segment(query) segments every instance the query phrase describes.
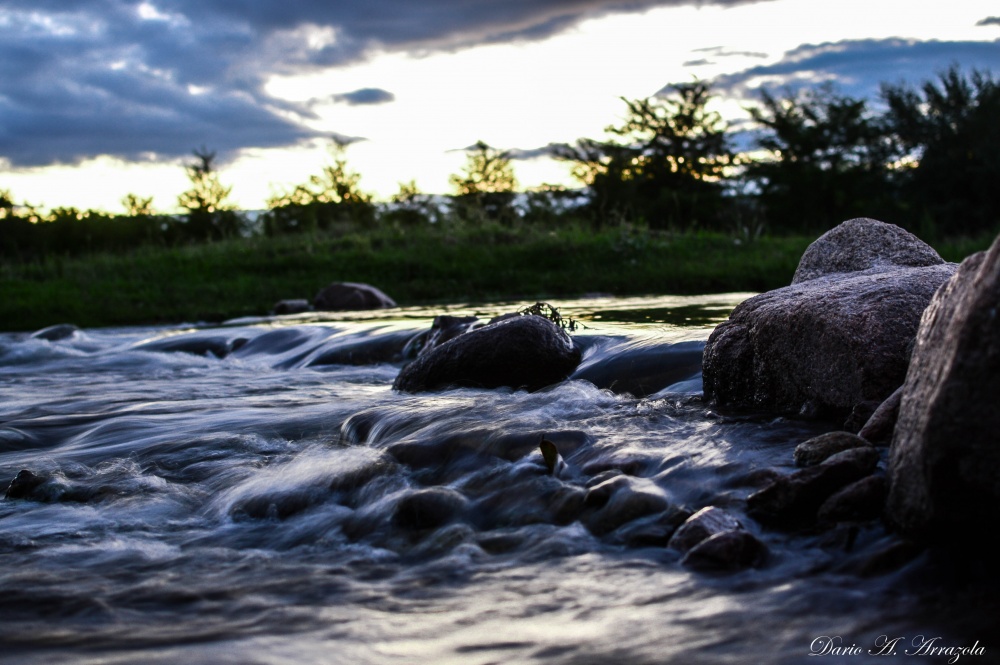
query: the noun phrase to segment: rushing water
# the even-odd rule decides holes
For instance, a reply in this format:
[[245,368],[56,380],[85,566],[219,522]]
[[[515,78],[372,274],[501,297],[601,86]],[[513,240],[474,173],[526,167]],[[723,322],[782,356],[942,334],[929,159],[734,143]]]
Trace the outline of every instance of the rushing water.
[[[940,646],[985,645],[987,657],[963,656],[963,662],[988,662],[996,605],[992,592],[925,554],[873,571],[866,561],[895,542],[877,523],[846,531],[789,534],[761,529],[745,516],[743,503],[765,469],[791,471],[794,445],[836,425],[714,411],[700,400],[699,343],[742,297],[738,295],[693,298],[597,299],[556,304],[583,325],[574,335],[586,353],[579,377],[536,393],[463,389],[409,396],[390,389],[406,342],[446,308],[237,321],[221,327],[127,328],[77,331],[53,342],[23,334],[0,335],[0,480],[4,485],[24,468],[47,480],[27,499],[0,500],[0,658],[23,663],[189,663],[810,662],[810,645],[822,635],[872,649],[879,637],[941,636]],[[672,528],[689,513],[711,504],[738,514],[770,550],[766,565],[728,574],[689,571],[665,542]],[[579,506],[587,490],[620,475],[655,500],[649,510],[616,511],[614,503]],[[560,479],[547,474],[537,446],[543,435],[556,443],[569,467]],[[450,307],[450,313],[489,316],[512,307]],[[829,656],[839,662],[865,662],[864,656]]]

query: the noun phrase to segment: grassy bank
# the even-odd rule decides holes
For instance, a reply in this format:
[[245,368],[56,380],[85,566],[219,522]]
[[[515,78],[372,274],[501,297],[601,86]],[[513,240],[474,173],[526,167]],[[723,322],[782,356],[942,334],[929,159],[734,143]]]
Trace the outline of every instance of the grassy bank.
[[[377,285],[403,305],[422,303],[571,297],[596,292],[619,295],[703,293],[764,290],[787,285],[801,254],[813,237],[762,237],[751,241],[717,233],[670,234],[618,227],[598,232],[583,228],[542,229],[468,228],[380,229],[313,236],[241,239],[179,248],[145,247],[125,255],[98,255],[69,259],[51,257],[41,262],[4,265],[0,270],[0,330],[32,330],[65,321],[86,327],[186,321],[217,321],[238,316],[266,314],[278,299],[309,298],[331,281],[359,281]],[[951,261],[988,245],[989,239],[941,245],[938,250]]]

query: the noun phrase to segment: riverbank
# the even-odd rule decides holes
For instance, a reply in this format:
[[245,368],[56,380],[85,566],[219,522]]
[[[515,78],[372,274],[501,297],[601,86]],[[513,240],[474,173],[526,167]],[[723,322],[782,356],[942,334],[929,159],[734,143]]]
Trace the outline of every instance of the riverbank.
[[[76,258],[48,257],[44,261],[0,266],[0,331],[33,330],[64,321],[85,327],[221,320],[267,313],[278,299],[312,298],[320,288],[333,281],[357,281],[375,284],[403,305],[505,299],[557,299],[597,293],[618,295],[719,293],[769,290],[788,284],[804,249],[816,238],[803,236],[754,238],[720,233],[667,233],[622,226],[598,231],[585,227],[546,228],[482,226],[414,229],[391,228],[273,238],[259,237],[180,247],[144,247],[126,254],[102,254]],[[989,245],[991,237],[934,244],[945,260],[956,261]]]

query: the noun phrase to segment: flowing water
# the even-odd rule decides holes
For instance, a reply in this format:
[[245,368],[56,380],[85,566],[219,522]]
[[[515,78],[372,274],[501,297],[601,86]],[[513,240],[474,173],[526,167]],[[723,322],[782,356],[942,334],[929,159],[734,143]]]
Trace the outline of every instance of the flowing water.
[[[539,392],[460,389],[411,396],[390,389],[408,342],[440,313],[491,315],[514,308],[506,305],[393,310],[320,318],[310,315],[230,322],[226,325],[64,331],[50,340],[19,334],[0,335],[0,484],[28,468],[40,483],[27,499],[0,499],[0,658],[20,663],[501,663],[807,662],[819,636],[834,636],[868,650],[881,637],[941,636],[938,646],[989,645],[996,607],[993,592],[925,554],[873,569],[872,556],[897,542],[879,525],[792,534],[762,529],[745,516],[744,502],[767,469],[791,471],[794,445],[837,424],[718,412],[700,401],[700,348],[710,331],[745,296],[583,300],[555,304],[581,324],[574,334],[585,360],[572,380]],[[666,543],[672,529],[692,511],[712,504],[734,512],[770,551],[764,566],[729,573],[690,571]],[[647,502],[625,508],[591,490],[623,476]],[[568,466],[558,478],[548,473],[537,445],[544,437],[554,442]],[[875,657],[830,655],[839,662],[862,662]],[[982,656],[963,656],[963,662],[989,662]]]

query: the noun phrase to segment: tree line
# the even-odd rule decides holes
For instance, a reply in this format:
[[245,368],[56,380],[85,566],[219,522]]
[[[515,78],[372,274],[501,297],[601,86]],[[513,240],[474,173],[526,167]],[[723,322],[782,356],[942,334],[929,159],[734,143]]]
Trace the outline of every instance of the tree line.
[[124,249],[145,243],[178,244],[253,234],[276,235],[385,224],[405,226],[454,223],[549,224],[584,221],[597,227],[625,223],[682,231],[705,229],[749,233],[799,234],[821,232],[850,217],[869,216],[893,222],[929,238],[996,233],[1000,222],[1000,83],[989,72],[964,72],[956,66],[921,84],[883,84],[876,100],[851,97],[828,85],[802,90],[764,91],[749,110],[752,127],[733,126],[709,107],[714,94],[709,83],[697,80],[672,86],[667,95],[624,101],[626,113],[623,123],[606,127],[606,137],[550,147],[554,156],[571,164],[580,189],[546,186],[519,193],[510,153],[479,142],[469,149],[464,169],[449,179],[454,192],[444,199],[420,192],[413,181],[404,183],[388,203],[379,205],[361,188],[360,175],[348,167],[345,144],[333,143],[330,163],[306,182],[268,201],[268,210],[252,221],[228,202],[230,189],[221,184],[213,153],[202,147],[186,167],[191,187],[177,199],[182,215],[155,214],[151,200],[130,194],[123,199],[124,216],[59,207],[44,215],[28,204],[15,205],[10,193],[0,189],[0,254],[19,257]]

